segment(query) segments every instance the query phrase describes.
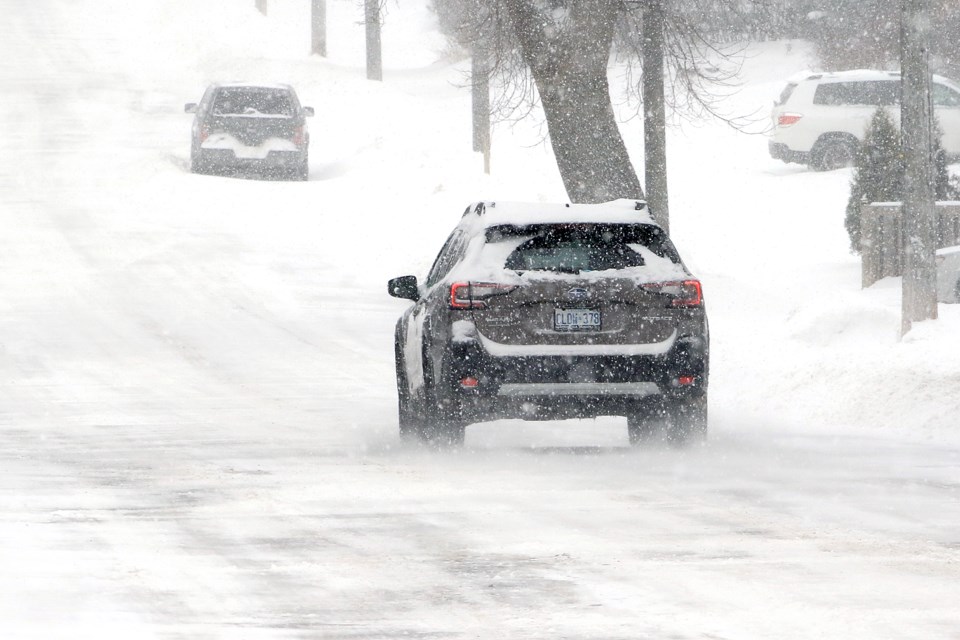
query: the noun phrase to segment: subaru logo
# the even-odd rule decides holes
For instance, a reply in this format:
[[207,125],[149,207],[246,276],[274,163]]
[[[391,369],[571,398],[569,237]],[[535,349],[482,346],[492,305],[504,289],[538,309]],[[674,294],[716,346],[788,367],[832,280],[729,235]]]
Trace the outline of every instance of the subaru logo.
[[581,300],[587,298],[589,294],[587,290],[583,288],[577,287],[570,289],[567,293],[567,298],[571,300]]

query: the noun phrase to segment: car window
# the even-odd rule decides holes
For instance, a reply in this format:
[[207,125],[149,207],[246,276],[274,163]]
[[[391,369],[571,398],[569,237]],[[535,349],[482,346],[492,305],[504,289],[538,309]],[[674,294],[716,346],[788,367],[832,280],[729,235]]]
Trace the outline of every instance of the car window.
[[451,234],[438,255],[427,277],[426,286],[431,287],[444,278],[463,256],[466,248],[466,243],[463,234],[458,230]]
[[792,94],[792,93],[797,86],[797,83],[788,83],[782,91],[775,103],[776,107],[785,104],[786,102]]
[[204,92],[204,93],[199,104],[199,109],[205,109],[209,108],[213,91],[213,87],[208,87]]
[[288,91],[277,89],[238,87],[226,87],[220,89],[215,99],[213,111],[216,115],[245,115],[249,116],[264,115],[275,115],[290,116],[294,115],[293,103]]
[[831,106],[848,105],[891,106],[900,103],[900,82],[896,80],[878,80],[874,81],[840,82],[820,84],[815,90],[814,104]]
[[532,225],[521,227],[497,227],[487,231],[487,242],[497,242],[519,237],[522,241],[506,257],[504,267],[516,271],[550,271],[564,273],[578,273],[584,271],[600,271],[645,266],[646,260],[638,248],[642,247],[654,255],[676,264],[680,263],[679,256],[663,230],[651,225],[566,224],[562,225]]
[[955,107],[960,106],[960,94],[945,85],[934,83],[932,86],[932,99],[935,106]]

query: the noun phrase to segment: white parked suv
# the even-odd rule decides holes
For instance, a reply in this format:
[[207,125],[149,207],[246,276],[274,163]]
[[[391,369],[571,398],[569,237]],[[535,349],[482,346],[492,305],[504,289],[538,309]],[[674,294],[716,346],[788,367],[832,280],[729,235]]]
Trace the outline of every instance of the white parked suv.
[[960,303],[960,246],[952,246],[939,249],[936,253],[937,279],[937,298],[940,303]]
[[[805,73],[791,78],[774,104],[772,112],[773,129],[769,145],[770,156],[785,162],[807,164],[817,170],[831,170],[850,165],[872,116],[878,106],[887,107],[895,122],[899,122],[899,112],[901,79],[899,72],[868,70],[854,70],[832,73]],[[946,78],[934,75],[933,79],[932,98],[942,134],[942,146],[949,157],[960,157],[960,86]]]

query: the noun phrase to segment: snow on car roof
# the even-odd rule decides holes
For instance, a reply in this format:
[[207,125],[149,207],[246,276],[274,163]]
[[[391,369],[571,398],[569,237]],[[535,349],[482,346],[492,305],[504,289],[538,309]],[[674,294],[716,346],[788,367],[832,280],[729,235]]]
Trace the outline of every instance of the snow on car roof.
[[899,71],[889,71],[865,69],[857,69],[843,71],[814,73],[809,75],[806,79],[817,79],[828,82],[833,81],[861,81],[880,80],[899,79],[900,75]]
[[[824,82],[874,81],[895,79],[899,80],[901,71],[893,71],[866,69],[856,69],[834,72],[819,72],[807,70],[793,75],[788,78],[789,83],[798,83],[805,80],[818,80]],[[934,74],[933,80],[950,84],[956,83],[949,78]]]
[[521,284],[531,280],[589,280],[610,278],[615,271],[617,277],[643,282],[663,281],[683,278],[689,275],[682,262],[675,262],[669,257],[653,253],[649,248],[637,246],[633,249],[644,257],[643,266],[611,270],[585,271],[574,274],[535,270],[521,272],[504,268],[509,255],[520,245],[529,240],[529,236],[507,236],[488,243],[485,230],[503,225],[520,226],[543,224],[644,224],[659,227],[652,219],[649,208],[644,201],[623,199],[599,204],[579,204],[512,202],[475,202],[467,208],[460,226],[470,235],[466,256],[446,276],[447,281],[474,280]]
[[283,83],[257,83],[237,81],[231,81],[233,82],[217,83],[215,86],[223,88],[250,88],[273,89],[291,90],[291,85]]
[[573,204],[517,202],[482,202],[470,204],[464,217],[473,216],[468,222],[468,226],[483,229],[503,225],[591,223],[647,224],[656,225],[651,216],[649,208],[644,201],[621,199],[605,203],[595,204]]

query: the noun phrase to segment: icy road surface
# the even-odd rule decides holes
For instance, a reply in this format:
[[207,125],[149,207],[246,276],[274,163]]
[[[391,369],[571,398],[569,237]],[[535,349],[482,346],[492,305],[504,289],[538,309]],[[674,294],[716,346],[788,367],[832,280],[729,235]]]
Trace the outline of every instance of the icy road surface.
[[[391,331],[404,303],[386,297],[386,278],[425,269],[464,204],[482,190],[511,196],[563,198],[550,162],[499,149],[500,178],[483,179],[467,147],[468,93],[455,88],[460,68],[414,61],[374,87],[362,79],[362,49],[328,62],[303,56],[305,44],[271,25],[295,24],[308,2],[272,0],[269,22],[252,11],[253,2],[0,0],[0,525],[0,638],[25,638],[383,638],[663,639],[960,638],[960,454],[955,439],[781,419],[773,407],[801,404],[789,394],[804,384],[792,357],[818,352],[808,343],[764,343],[791,309],[764,288],[765,310],[755,300],[759,270],[744,281],[737,251],[716,262],[701,239],[700,259],[711,278],[715,351],[712,440],[702,448],[630,450],[622,419],[536,424],[508,422],[470,427],[463,451],[440,453],[398,445],[394,401]],[[258,76],[295,83],[305,103],[315,106],[311,182],[300,184],[192,176],[187,171],[189,118],[180,112],[212,80]],[[795,188],[812,197],[841,192],[846,177],[756,170],[753,146],[731,163],[705,167],[731,183]],[[363,43],[352,0],[329,2],[332,50]],[[769,210],[741,200],[725,214],[761,231]],[[708,127],[696,141],[700,153],[729,153],[729,139]],[[804,283],[792,260],[812,260],[809,246],[785,247],[788,275]],[[421,9],[391,24],[430,28],[430,16]],[[859,384],[834,363],[834,381],[831,390]],[[923,407],[936,414],[943,394],[933,387]],[[827,280],[838,273],[817,267],[811,277]],[[411,30],[409,42],[436,42]]]

